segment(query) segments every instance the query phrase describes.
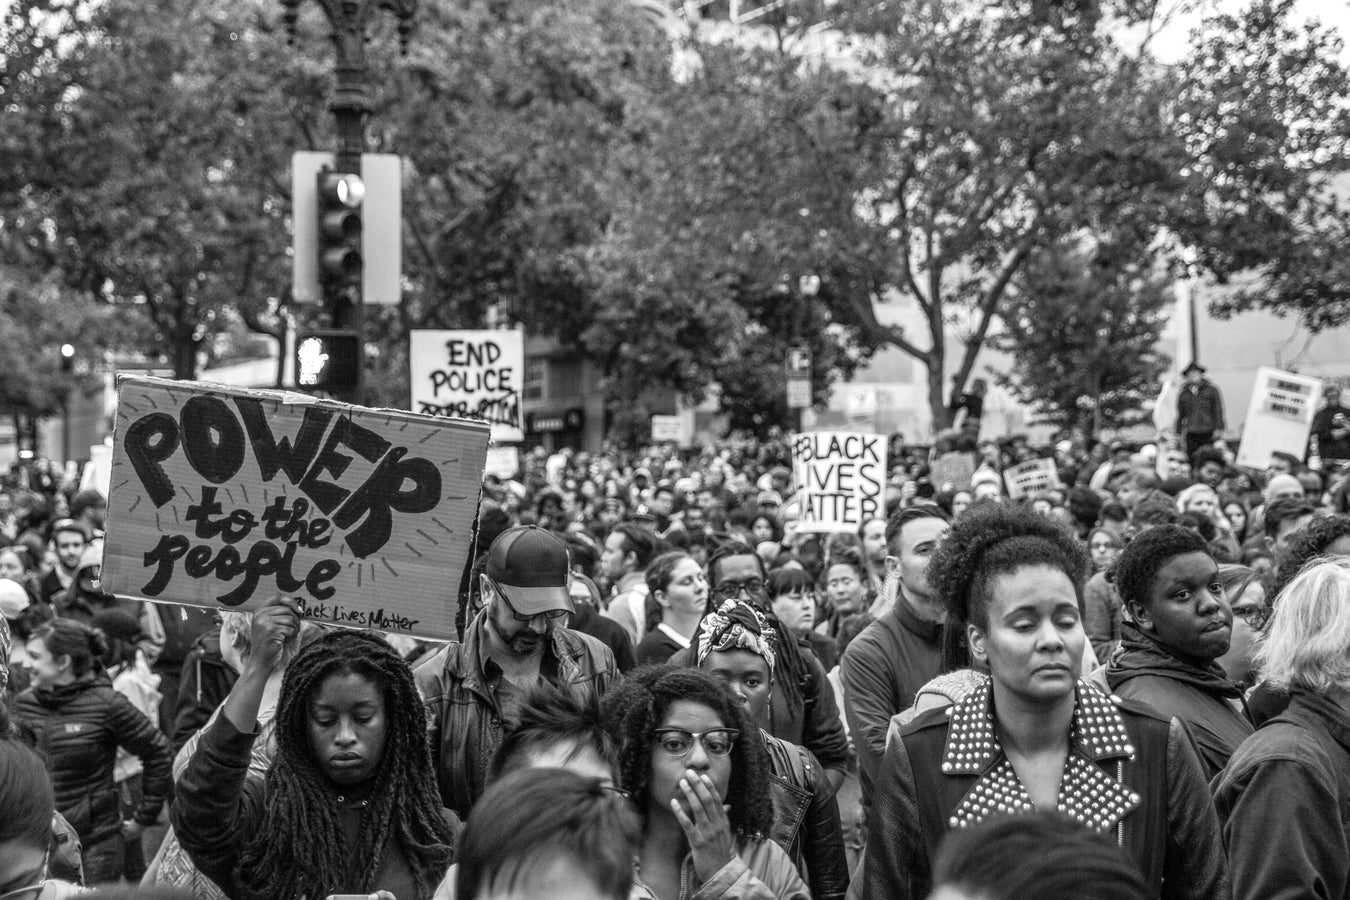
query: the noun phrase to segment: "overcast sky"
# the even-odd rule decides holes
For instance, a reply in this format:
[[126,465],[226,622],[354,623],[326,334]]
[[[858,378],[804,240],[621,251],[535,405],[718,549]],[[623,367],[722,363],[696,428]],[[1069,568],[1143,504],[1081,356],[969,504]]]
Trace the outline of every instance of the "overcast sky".
[[[1175,62],[1184,51],[1189,34],[1207,11],[1235,12],[1244,8],[1247,0],[1163,0],[1163,6],[1183,10],[1169,18],[1167,25],[1154,39],[1154,49],[1157,56],[1165,62]],[[1350,35],[1350,0],[1295,0],[1296,14],[1305,19],[1317,19],[1324,25],[1334,28],[1348,44]],[[1350,53],[1343,52],[1342,58],[1350,64]]]

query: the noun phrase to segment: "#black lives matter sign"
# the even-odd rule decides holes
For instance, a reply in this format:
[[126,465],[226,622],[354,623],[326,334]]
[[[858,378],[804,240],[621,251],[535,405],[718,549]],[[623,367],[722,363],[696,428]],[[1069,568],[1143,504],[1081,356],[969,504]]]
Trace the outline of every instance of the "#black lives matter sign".
[[834,533],[854,531],[867,519],[885,514],[885,498],[887,439],[879,435],[853,432],[815,432],[796,435],[792,440],[794,484],[799,516],[796,530],[805,533]]
[[292,394],[125,376],[118,379],[118,402],[102,578],[105,589],[120,596],[215,608],[254,609],[278,592],[296,597],[312,620],[436,639],[453,638],[455,602],[461,574],[469,559],[488,438],[485,423],[364,408]]

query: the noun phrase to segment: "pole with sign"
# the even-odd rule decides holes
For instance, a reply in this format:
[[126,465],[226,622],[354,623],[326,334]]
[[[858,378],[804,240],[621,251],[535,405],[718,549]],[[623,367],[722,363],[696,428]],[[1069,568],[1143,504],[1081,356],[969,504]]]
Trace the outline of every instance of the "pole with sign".
[[796,410],[797,430],[801,431],[801,411],[808,409],[812,406],[812,382],[811,378],[812,356],[809,347],[797,346],[789,349],[786,358],[787,392],[787,403],[789,410]]

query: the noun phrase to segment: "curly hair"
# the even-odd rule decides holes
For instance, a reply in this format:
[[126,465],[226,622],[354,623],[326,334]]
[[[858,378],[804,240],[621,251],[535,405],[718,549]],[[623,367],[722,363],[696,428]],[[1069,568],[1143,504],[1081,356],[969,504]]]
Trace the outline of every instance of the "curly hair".
[[1272,608],[1278,601],[1278,596],[1309,562],[1325,555],[1327,548],[1338,539],[1350,534],[1350,515],[1338,514],[1317,518],[1299,531],[1290,541],[1279,564],[1275,570],[1268,601]]
[[1116,565],[1114,582],[1122,602],[1126,604],[1134,602],[1145,606],[1149,605],[1151,584],[1159,571],[1170,559],[1189,553],[1209,553],[1208,545],[1202,537],[1193,530],[1177,525],[1159,525],[1138,535],[1127,544]]
[[759,729],[747,719],[723,682],[697,669],[663,665],[642,668],[632,673],[603,699],[603,715],[620,747],[619,777],[622,787],[634,797],[646,827],[647,794],[650,786],[652,743],[653,734],[672,705],[680,700],[705,705],[728,727],[741,731],[731,752],[731,777],[725,802],[730,805],[729,820],[734,832],[743,837],[768,835],[774,816],[768,781],[769,763]]
[[1090,563],[1087,547],[1064,526],[1025,507],[993,504],[969,511],[954,526],[937,547],[929,567],[930,582],[948,610],[948,623],[960,626],[972,624],[987,629],[991,582],[994,578],[1030,566],[1047,566],[1063,571],[1073,584],[1076,595],[1081,598]]
[[[408,664],[375,633],[339,630],[327,633],[301,650],[284,674],[276,719],[276,758],[265,779],[264,811],[256,833],[243,849],[237,866],[240,883],[252,896],[324,897],[338,888],[369,893],[388,855],[389,842],[397,841],[414,875],[419,895],[431,895],[451,862],[453,837],[441,811],[440,796],[426,731],[426,715]],[[309,732],[309,705],[315,691],[328,676],[350,674],[367,678],[384,694],[387,734],[384,753],[354,847],[346,845],[334,793],[314,758]]]

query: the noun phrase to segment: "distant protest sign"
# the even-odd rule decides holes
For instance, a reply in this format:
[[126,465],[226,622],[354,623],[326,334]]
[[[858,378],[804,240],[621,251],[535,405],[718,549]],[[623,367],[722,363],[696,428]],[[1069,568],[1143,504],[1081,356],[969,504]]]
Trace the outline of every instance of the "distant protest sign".
[[1003,475],[1009,498],[1016,499],[1030,497],[1039,492],[1062,487],[1054,460],[1048,458],[1027,461],[1005,469]]
[[410,333],[411,409],[420,414],[478,419],[490,423],[493,441],[498,443],[523,441],[524,423],[521,399],[524,375],[524,336],[521,330],[415,330]]
[[1322,380],[1286,372],[1268,367],[1259,367],[1236,459],[1237,465],[1263,470],[1270,464],[1271,454],[1278,451],[1292,454],[1301,460],[1304,456],[1310,436],[1311,425],[1322,390]]
[[295,597],[314,621],[439,639],[453,638],[457,587],[469,557],[488,440],[488,426],[478,422],[369,409],[293,394],[125,376],[118,379],[118,399],[102,577],[104,589],[119,596],[215,608],[253,610],[278,592]]
[[817,432],[797,435],[792,442],[795,496],[799,509],[798,532],[846,532],[856,530],[866,519],[884,515],[887,441],[883,436],[849,432]]
[[930,481],[937,490],[965,491],[970,489],[972,477],[976,469],[975,458],[971,453],[947,452],[933,460],[930,466]]

